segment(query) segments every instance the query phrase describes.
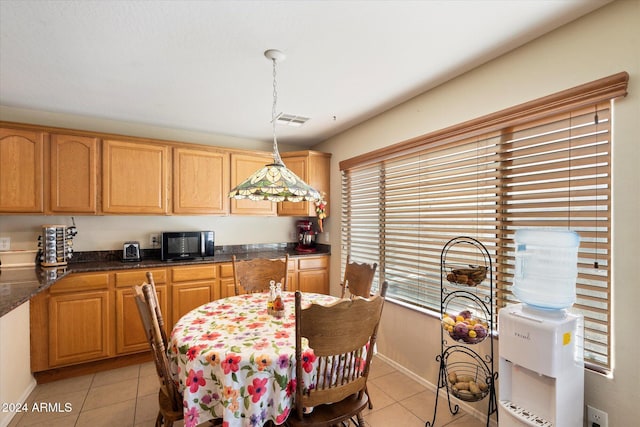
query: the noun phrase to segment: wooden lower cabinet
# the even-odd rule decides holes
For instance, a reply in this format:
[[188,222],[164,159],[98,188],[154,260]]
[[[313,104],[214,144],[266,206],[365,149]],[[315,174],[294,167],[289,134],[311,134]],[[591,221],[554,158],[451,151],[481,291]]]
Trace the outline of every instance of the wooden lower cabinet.
[[219,277],[220,297],[224,298],[236,295],[235,294],[235,282],[233,274],[233,263],[221,263],[219,266],[220,272]]
[[[115,303],[116,317],[116,354],[121,355],[141,351],[145,351],[149,350],[149,344],[139,314],[135,298],[135,292],[131,289],[116,289],[116,299]],[[156,286],[156,290],[160,307],[166,322],[170,319],[167,318],[167,286]],[[165,329],[171,327],[165,322]]]
[[[193,309],[212,300],[235,295],[232,262],[226,262],[146,269],[141,268],[108,272],[74,273],[62,279],[45,291],[32,298],[30,303],[31,371],[40,375],[58,375],[59,368],[72,369],[84,369],[84,373],[90,372],[94,363],[119,363],[122,358],[144,355],[149,349],[136,305],[133,287],[146,281],[146,271],[152,271],[167,334],[171,332],[173,325],[184,315]],[[289,262],[289,291],[300,290],[304,292],[329,293],[329,256],[319,256],[292,258]]]
[[135,293],[133,287],[146,282],[146,274],[149,270],[153,276],[159,303],[161,311],[165,320],[165,330],[169,334],[171,326],[169,322],[167,287],[167,269],[136,269],[124,272],[118,272],[114,274],[115,282],[115,354],[120,355],[149,350],[149,345],[142,324],[135,299]]
[[319,256],[317,257],[306,257],[298,258],[298,274],[297,289],[303,292],[309,292],[327,294],[329,293],[329,256]]
[[109,287],[109,273],[92,273],[81,275],[73,275],[62,279],[48,290],[31,299],[31,317],[30,321],[31,337],[31,364],[33,372],[107,358],[111,355],[113,344],[112,308],[113,301]]
[[109,310],[110,302],[109,291],[102,291],[74,293],[50,296],[49,305],[49,364],[53,367],[94,360],[109,356],[110,321]]
[[193,266],[173,267],[171,270],[171,280],[172,284],[171,295],[172,317],[172,325],[176,323],[181,317],[193,309],[201,305],[221,297],[217,281],[217,264],[208,264],[200,266]]

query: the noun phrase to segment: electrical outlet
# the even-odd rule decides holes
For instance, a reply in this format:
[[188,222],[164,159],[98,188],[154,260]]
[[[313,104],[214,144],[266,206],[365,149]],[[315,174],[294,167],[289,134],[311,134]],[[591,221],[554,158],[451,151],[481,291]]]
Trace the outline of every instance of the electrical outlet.
[[601,410],[595,408],[588,405],[587,408],[587,427],[608,427],[608,414]]
[[0,237],[0,251],[6,251],[10,250],[10,237]]
[[156,248],[160,246],[160,235],[157,233],[151,233],[149,236],[149,243],[152,248]]

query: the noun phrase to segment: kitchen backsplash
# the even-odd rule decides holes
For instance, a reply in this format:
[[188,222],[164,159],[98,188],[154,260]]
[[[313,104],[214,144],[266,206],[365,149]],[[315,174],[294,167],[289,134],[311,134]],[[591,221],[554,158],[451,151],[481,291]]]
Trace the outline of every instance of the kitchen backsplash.
[[[215,246],[263,244],[289,242],[296,242],[296,221],[300,218],[290,217],[228,216],[227,217],[209,216],[74,216],[78,233],[73,242],[74,252],[100,251],[121,251],[125,241],[139,241],[142,249],[155,249],[150,243],[150,235],[166,231],[201,230],[212,230],[216,232]],[[38,237],[41,232],[43,224],[53,224],[72,225],[71,216],[51,216],[9,215],[0,217],[0,237],[9,237],[11,241],[11,249],[36,249]]]

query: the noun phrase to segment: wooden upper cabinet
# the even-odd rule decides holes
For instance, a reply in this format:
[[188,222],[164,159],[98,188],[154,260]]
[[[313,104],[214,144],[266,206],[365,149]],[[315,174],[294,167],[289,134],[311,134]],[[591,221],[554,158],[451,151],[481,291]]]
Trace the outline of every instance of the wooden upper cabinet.
[[[296,152],[282,153],[281,156],[286,166],[308,184],[320,192],[324,192],[327,203],[326,210],[327,216],[329,212],[330,174],[330,154],[313,151],[300,151]],[[315,205],[313,202],[282,202],[278,204],[278,215],[283,216],[316,216]]]
[[[231,153],[231,181],[229,190],[242,182],[255,172],[266,165],[273,162],[273,158],[271,154],[254,153],[250,154],[238,153]],[[237,200],[231,198],[231,213],[242,215],[276,215],[277,211],[277,204],[269,201],[254,201],[247,199]]]
[[43,192],[43,153],[45,136],[44,132],[24,130],[18,130],[7,128],[0,128],[0,212],[11,213],[44,213]]
[[52,134],[50,141],[50,185],[49,204],[51,213],[97,213],[98,143],[98,138],[92,137],[56,134]]
[[113,140],[103,140],[103,172],[102,193],[103,213],[144,214],[167,214],[168,210],[169,168],[169,145]]
[[173,214],[220,214],[225,215],[229,213],[229,155],[225,152],[186,148],[174,148],[173,157]]

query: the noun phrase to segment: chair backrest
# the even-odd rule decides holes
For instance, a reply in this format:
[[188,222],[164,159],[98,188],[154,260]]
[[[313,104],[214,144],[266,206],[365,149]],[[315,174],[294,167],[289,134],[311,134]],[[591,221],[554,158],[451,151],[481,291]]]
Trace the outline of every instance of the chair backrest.
[[[299,419],[303,419],[303,408],[317,406],[321,404],[338,402],[351,395],[365,392],[369,371],[388,282],[383,282],[380,293],[370,298],[342,299],[330,305],[311,304],[308,308],[301,308],[301,292],[296,292],[295,312],[296,318],[296,413]],[[316,384],[311,388],[302,382],[304,365],[303,354],[311,348],[317,364],[315,370]],[[302,347],[303,337],[308,340],[308,349]]]
[[341,298],[344,298],[348,289],[350,296],[359,296],[367,298],[370,296],[372,284],[374,279],[377,263],[370,264],[368,263],[351,262],[351,256],[348,254],[345,269],[344,277],[342,283],[342,291]]
[[284,259],[273,260],[269,259],[259,258],[248,260],[237,260],[234,254],[232,257],[235,294],[239,295],[244,293],[261,292],[269,289],[269,284],[271,280],[281,283],[283,291],[288,289],[288,276],[287,271],[289,258],[288,253]]
[[142,285],[134,287],[136,303],[153,356],[160,383],[161,389],[171,403],[172,409],[177,411],[182,410],[182,398],[175,383],[172,378],[168,357],[166,352],[167,348],[166,333],[165,333],[160,309],[151,273],[147,273],[147,279],[152,283],[143,283]]

